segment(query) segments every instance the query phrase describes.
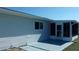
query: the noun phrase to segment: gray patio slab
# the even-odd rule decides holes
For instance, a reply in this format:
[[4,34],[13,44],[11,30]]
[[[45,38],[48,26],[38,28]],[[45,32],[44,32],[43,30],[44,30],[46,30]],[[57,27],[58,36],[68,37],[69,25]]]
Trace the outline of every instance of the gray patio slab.
[[62,45],[57,45],[45,43],[39,42],[32,42],[34,43],[29,43],[28,46],[25,46],[21,47],[22,49],[30,51],[61,51],[65,48],[72,44],[74,42],[68,42]]

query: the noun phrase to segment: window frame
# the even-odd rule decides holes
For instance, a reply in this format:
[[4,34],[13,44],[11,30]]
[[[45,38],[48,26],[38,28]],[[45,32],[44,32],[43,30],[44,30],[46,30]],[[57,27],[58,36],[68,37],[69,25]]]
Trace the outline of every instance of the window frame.
[[[43,22],[36,21],[35,24],[35,30],[43,30]],[[36,25],[36,23],[37,23],[37,24]]]

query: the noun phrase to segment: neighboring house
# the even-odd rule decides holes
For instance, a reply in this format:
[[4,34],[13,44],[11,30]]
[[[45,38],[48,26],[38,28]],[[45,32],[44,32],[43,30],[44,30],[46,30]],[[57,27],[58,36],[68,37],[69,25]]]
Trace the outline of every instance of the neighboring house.
[[6,45],[9,46],[7,45],[12,46],[10,45],[17,47],[15,46],[19,46],[27,43],[28,45],[30,41],[31,42],[36,42],[44,40],[60,40],[71,41],[77,38],[78,38],[78,22],[74,20],[63,20],[65,21],[61,20],[56,21],[58,20],[51,20],[47,18],[37,16],[25,13],[12,10],[5,8],[0,8],[0,46],[1,48],[2,46],[3,50]]

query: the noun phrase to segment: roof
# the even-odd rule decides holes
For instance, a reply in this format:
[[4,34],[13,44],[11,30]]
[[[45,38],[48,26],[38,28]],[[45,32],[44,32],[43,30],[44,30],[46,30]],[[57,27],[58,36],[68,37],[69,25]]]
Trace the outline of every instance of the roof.
[[40,20],[47,21],[60,22],[60,21],[64,22],[68,22],[72,21],[75,22],[73,21],[78,22],[75,20],[57,20],[49,19],[45,17],[42,17],[30,14],[18,11],[17,11],[10,9],[2,7],[0,7],[0,13],[12,15],[23,17],[27,18]]
[[53,22],[78,22],[75,20],[53,20]]
[[6,8],[2,7],[0,7],[0,13],[12,15],[23,17],[30,18],[30,19],[34,19],[46,21],[54,21],[52,20],[47,18],[34,15],[22,12],[13,10],[11,9]]

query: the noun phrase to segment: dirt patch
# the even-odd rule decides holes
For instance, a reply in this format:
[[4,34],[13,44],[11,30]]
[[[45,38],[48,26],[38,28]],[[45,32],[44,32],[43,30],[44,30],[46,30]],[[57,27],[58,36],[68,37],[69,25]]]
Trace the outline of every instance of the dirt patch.
[[13,47],[15,48],[11,48],[2,50],[3,51],[26,51],[18,47]]

